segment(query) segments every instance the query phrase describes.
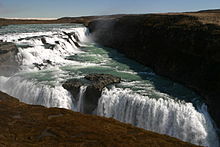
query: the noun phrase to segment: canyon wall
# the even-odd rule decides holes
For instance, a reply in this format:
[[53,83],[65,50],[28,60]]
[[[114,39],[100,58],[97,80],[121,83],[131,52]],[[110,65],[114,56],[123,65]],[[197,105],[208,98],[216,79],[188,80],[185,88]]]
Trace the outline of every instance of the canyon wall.
[[[220,127],[220,110],[219,108],[220,100],[219,96],[220,94],[220,27],[216,22],[205,21],[210,19],[208,14],[205,15],[196,13],[192,15],[187,14],[164,14],[134,15],[129,15],[118,18],[105,19],[92,21],[88,25],[88,27],[94,40],[101,45],[112,48],[114,48],[123,53],[128,57],[133,59],[153,69],[158,74],[180,83],[192,89],[202,96],[207,104],[210,112],[218,127]],[[215,20],[213,17],[212,21]]]

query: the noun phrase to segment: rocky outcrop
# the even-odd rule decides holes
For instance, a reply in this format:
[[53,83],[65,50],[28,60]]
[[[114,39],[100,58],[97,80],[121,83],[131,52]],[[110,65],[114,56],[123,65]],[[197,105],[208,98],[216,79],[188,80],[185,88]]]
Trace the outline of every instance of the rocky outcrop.
[[76,101],[80,101],[79,100],[80,87],[85,86],[86,86],[86,90],[83,97],[83,110],[80,110],[84,113],[91,114],[95,109],[97,107],[99,98],[101,97],[102,89],[110,84],[119,83],[121,79],[119,77],[115,77],[111,75],[107,74],[90,74],[84,77],[86,78],[83,79],[71,79],[66,81],[63,85],[63,87],[69,91],[71,91],[70,92]]
[[91,83],[90,87],[94,87],[92,88],[96,89],[101,92],[103,88],[111,84],[118,83],[119,83],[121,79],[118,77],[113,76],[109,74],[88,74],[90,75],[86,75],[85,78],[86,79],[90,81],[91,81]]
[[46,49],[50,49],[53,50],[54,49],[56,45],[48,43],[47,42],[45,38],[41,38],[41,41],[43,45],[44,45]]
[[47,146],[56,146],[89,147],[162,147],[166,147],[170,146],[175,147],[196,147],[196,146],[165,135],[162,135],[134,127],[130,125],[122,123],[118,121],[112,119],[95,116],[86,115],[78,113],[68,110],[56,108],[47,108],[40,106],[27,105],[8,95],[0,92],[0,133],[0,146],[18,146],[27,147],[34,146],[32,147]]
[[18,63],[16,59],[16,55],[18,52],[18,50],[15,44],[8,42],[0,42],[0,76],[2,75],[6,76],[11,74],[15,72],[18,68],[18,66],[17,68]]
[[[81,41],[79,39],[75,32],[67,33],[63,31],[64,34],[68,36],[68,43],[69,41],[70,43],[69,39],[70,40],[74,43],[76,47],[80,47],[79,43],[77,43]],[[73,40],[74,37],[75,40]],[[73,38],[72,39],[72,37],[73,37]]]
[[[215,22],[211,24],[206,24],[205,19],[206,16],[200,18],[195,16],[177,14],[160,14],[156,15],[130,15],[115,19],[107,19],[92,21],[88,26],[94,40],[100,44],[109,47],[117,49],[129,57],[143,64],[152,68],[156,73],[169,78],[172,80],[179,82],[191,88],[203,97],[208,105],[209,111],[219,128],[220,126],[220,110],[219,108],[220,100],[220,27]],[[197,16],[202,16],[203,14],[196,13]]]

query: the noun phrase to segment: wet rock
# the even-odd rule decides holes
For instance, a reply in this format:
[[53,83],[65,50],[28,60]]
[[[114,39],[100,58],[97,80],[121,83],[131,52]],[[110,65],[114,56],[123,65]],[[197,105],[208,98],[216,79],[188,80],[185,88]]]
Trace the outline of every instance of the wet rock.
[[63,87],[69,91],[75,99],[77,102],[79,99],[79,95],[80,87],[83,86],[87,86],[86,90],[84,94],[84,98],[83,100],[84,104],[83,113],[85,113],[89,114],[93,112],[97,106],[99,98],[101,97],[102,89],[107,86],[112,84],[119,83],[121,79],[118,77],[113,76],[109,74],[90,74],[84,77],[86,78],[83,79],[73,79],[66,81],[63,85]]
[[[76,32],[68,33],[67,33],[63,31],[64,34],[68,36],[68,40],[69,39],[74,43],[76,47],[81,47],[78,42],[79,42],[79,38],[78,37],[75,33]],[[76,41],[73,40],[72,36],[73,36]],[[70,41],[69,40],[69,42],[70,42]]]
[[76,79],[69,79],[71,80],[67,80],[62,86],[71,93],[75,100],[78,101],[79,96],[78,98],[78,96],[80,89],[80,87],[85,85],[85,82],[80,81],[82,80]]
[[60,42],[59,41],[55,41],[55,43],[60,45]]
[[34,63],[32,64],[40,70],[45,66],[43,63],[39,64],[40,63]]
[[[45,35],[40,35],[38,36],[33,36],[29,37],[19,38],[18,41],[29,40],[38,39],[42,39],[44,37],[49,37]],[[46,42],[45,38],[44,39]],[[15,41],[15,40],[14,39],[14,41]]]
[[51,65],[52,65],[52,61],[50,60],[43,60],[43,62],[48,64]]
[[71,33],[73,37],[74,37],[77,42],[81,42],[80,41],[76,33],[74,32]]
[[102,89],[107,86],[111,84],[119,83],[122,80],[118,77],[116,77],[109,74],[90,74],[86,76],[85,75],[85,79],[91,81],[91,85],[88,86],[85,93],[85,97],[84,106],[85,106],[84,111],[86,113],[90,113],[97,107],[99,98],[101,97]]
[[41,38],[41,41],[44,45],[46,49],[50,49],[53,50],[56,45],[47,43],[46,39],[45,38]]
[[119,83],[121,79],[118,77],[113,76],[109,74],[88,74],[90,75],[86,75],[85,78],[86,79],[92,82],[92,86],[100,91],[105,87],[110,84],[117,83]]
[[18,50],[15,44],[8,42],[0,42],[0,75],[2,75],[7,76],[12,74],[18,70],[18,64],[19,64],[17,59],[16,56],[18,52]]
[[51,60],[43,60],[43,63],[34,63],[32,64],[40,70],[44,69],[43,68],[48,66],[49,65],[53,65]]
[[47,42],[45,38],[41,38],[41,41],[43,44],[47,44]]
[[9,52],[13,52],[17,53],[18,52],[17,48],[15,44],[10,42],[0,42],[0,54],[5,54]]

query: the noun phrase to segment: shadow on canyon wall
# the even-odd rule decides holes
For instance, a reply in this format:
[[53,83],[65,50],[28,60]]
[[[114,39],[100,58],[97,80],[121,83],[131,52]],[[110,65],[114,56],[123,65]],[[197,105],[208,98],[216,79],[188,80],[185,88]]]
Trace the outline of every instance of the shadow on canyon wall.
[[[154,72],[158,74],[180,83],[192,89],[203,97],[208,106],[210,113],[219,127],[220,127],[220,114],[219,105],[220,101],[219,97],[220,93],[220,49],[220,27],[216,18],[216,16],[209,15],[206,13],[195,13],[189,14],[160,14],[138,15],[132,15],[124,16],[119,18],[111,19],[96,20],[89,23],[88,27],[95,41],[101,45],[107,47],[114,48],[126,55],[128,57],[134,60],[153,69]],[[154,86],[158,86],[156,82]]]

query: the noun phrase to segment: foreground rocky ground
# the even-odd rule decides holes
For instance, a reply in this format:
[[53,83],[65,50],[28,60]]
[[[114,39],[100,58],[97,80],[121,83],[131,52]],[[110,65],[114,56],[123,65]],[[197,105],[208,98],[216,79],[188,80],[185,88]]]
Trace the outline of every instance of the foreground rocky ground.
[[55,146],[88,147],[158,147],[191,147],[196,146],[191,144],[183,142],[177,139],[164,135],[162,135],[141,129],[137,128],[127,124],[121,123],[115,120],[96,116],[82,114],[63,109],[55,108],[47,108],[40,106],[28,105],[20,102],[16,99],[5,94],[1,92],[0,93],[0,146],[19,146],[23,147],[28,146]]
[[179,13],[157,14],[135,15],[129,15],[118,18],[97,20],[90,22],[88,26],[93,37],[96,42],[104,46],[114,48],[123,53],[128,57],[133,59],[153,69],[158,74],[169,78],[174,81],[181,83],[192,89],[202,96],[207,104],[210,114],[220,128],[220,111],[219,107],[220,101],[220,41],[220,13],[219,9],[214,11],[205,11],[194,13]]

